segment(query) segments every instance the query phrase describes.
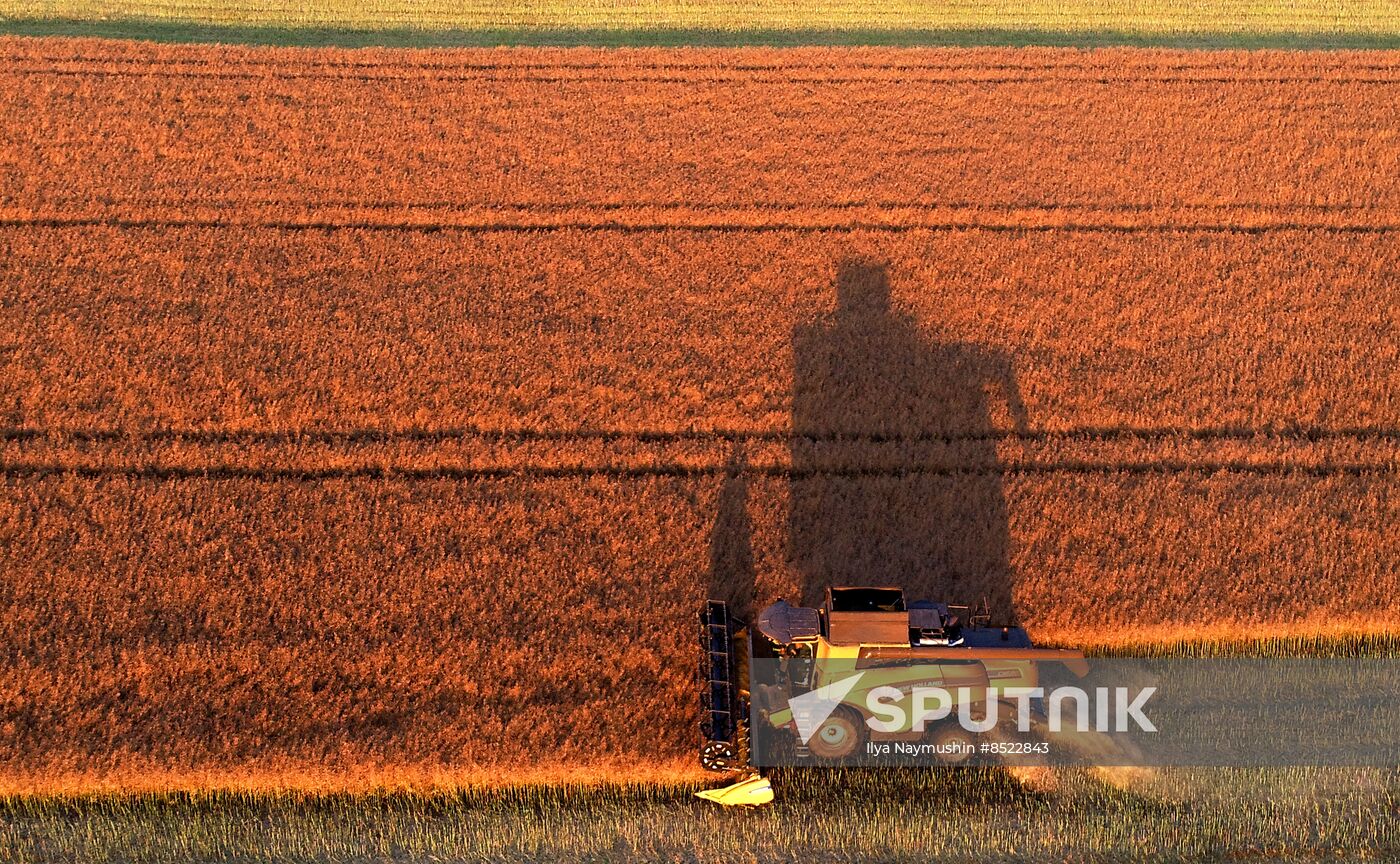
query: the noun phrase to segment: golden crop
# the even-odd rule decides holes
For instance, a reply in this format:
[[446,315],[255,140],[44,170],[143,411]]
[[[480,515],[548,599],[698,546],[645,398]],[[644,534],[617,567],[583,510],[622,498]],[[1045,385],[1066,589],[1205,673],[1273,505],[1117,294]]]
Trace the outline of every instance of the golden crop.
[[989,603],[1043,639],[1103,645],[1164,639],[1393,630],[1399,557],[1395,297],[1400,264],[1400,143],[1391,135],[1400,65],[1392,54],[1240,55],[1104,52],[491,52],[295,52],[7,41],[0,76],[0,189],[0,613],[0,786],[9,791],[174,784],[333,786],[392,780],[686,773],[694,736],[692,631],[696,604],[709,593],[756,601],[812,594],[831,581],[895,581],[919,594]]

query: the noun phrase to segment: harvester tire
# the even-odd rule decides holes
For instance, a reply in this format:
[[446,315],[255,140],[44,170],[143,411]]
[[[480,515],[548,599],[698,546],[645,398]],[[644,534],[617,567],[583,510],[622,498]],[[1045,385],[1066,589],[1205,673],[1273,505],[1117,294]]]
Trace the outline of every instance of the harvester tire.
[[[956,766],[964,764],[971,758],[972,748],[976,748],[976,740],[973,734],[964,729],[956,722],[948,721],[935,726],[928,735],[928,742],[940,748],[935,757],[945,766]],[[957,750],[942,750],[956,746]]]
[[839,760],[857,754],[864,737],[864,724],[855,712],[845,707],[840,707],[831,714],[817,729],[807,744],[812,755],[825,760]]

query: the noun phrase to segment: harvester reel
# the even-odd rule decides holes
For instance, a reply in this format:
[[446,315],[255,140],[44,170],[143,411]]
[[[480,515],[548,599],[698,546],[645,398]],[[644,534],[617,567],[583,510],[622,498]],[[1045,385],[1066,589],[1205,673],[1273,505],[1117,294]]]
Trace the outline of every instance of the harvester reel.
[[708,771],[717,772],[730,772],[740,767],[738,763],[737,755],[732,744],[721,741],[706,741],[702,747],[700,753],[700,761],[703,768]]

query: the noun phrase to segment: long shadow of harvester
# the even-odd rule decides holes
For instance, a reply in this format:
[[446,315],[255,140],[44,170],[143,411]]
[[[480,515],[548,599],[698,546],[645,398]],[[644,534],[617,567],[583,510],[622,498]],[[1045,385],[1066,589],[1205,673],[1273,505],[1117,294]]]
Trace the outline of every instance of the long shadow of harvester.
[[[795,327],[788,535],[790,563],[798,574],[804,606],[820,605],[824,588],[833,585],[887,585],[904,587],[907,597],[981,606],[983,599],[997,623],[1015,621],[1007,505],[997,459],[994,409],[1001,410],[1015,431],[1026,431],[1027,418],[1010,361],[1001,353],[976,344],[938,340],[920,331],[913,319],[891,307],[889,276],[883,264],[851,259],[838,266],[835,311]],[[711,548],[711,597],[729,599],[740,617],[774,598],[755,598],[742,455],[735,452],[722,490]]]
[[979,605],[985,599],[994,618],[1003,622],[1014,617],[1007,504],[997,460],[993,400],[1002,400],[1013,427],[1024,432],[1028,422],[1010,361],[1000,353],[975,344],[935,340],[921,332],[910,317],[892,308],[887,268],[869,261],[849,260],[838,266],[835,312],[797,327],[794,333],[793,437],[789,527],[790,556],[802,580],[804,602],[819,604],[824,588],[834,584],[903,586],[908,597]]

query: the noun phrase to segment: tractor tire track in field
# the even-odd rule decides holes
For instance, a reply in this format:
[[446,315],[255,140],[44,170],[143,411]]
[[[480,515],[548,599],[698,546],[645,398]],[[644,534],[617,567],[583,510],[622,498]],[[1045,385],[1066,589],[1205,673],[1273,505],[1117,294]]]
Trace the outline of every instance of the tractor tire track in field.
[[791,75],[764,77],[747,71],[729,75],[692,76],[668,74],[600,75],[531,75],[488,73],[415,75],[326,73],[305,71],[281,71],[243,72],[141,69],[79,69],[55,67],[16,67],[0,71],[0,77],[48,76],[53,77],[130,78],[229,81],[297,81],[414,82],[448,83],[607,84],[689,85],[744,84],[795,87],[806,84],[827,85],[876,84],[902,86],[958,84],[993,85],[1052,85],[1074,83],[1103,85],[1142,84],[1238,85],[1243,84],[1313,84],[1317,83],[1400,86],[1400,78],[1315,75],[1270,76],[1202,75],[1113,76],[1109,75],[985,75],[899,76],[823,75],[807,77]]
[[[285,209],[290,208],[343,210],[537,212],[602,211],[793,212],[839,210],[914,210],[929,211],[964,210],[992,212],[1062,212],[1150,213],[1164,210],[1225,213],[1257,212],[1373,213],[1378,209],[1374,204],[1341,202],[1175,202],[1169,205],[1146,202],[1006,201],[851,200],[818,202],[768,201],[678,201],[674,200],[582,201],[549,200],[512,202],[481,200],[362,200],[327,198],[258,198],[152,197],[131,199],[99,194],[68,198],[48,197],[42,203],[58,212],[97,205],[120,210],[135,208],[151,209],[210,208],[219,210],[257,208]],[[9,207],[18,212],[22,202],[0,192],[0,207]]]
[[1167,461],[1131,463],[1088,463],[1084,462],[1032,463],[1002,466],[798,469],[775,466],[749,466],[737,470],[721,464],[697,466],[664,464],[634,467],[576,465],[519,468],[482,467],[417,469],[364,466],[345,468],[275,468],[216,465],[197,467],[152,466],[102,467],[19,462],[0,464],[0,476],[19,478],[73,476],[91,479],[114,478],[157,480],[209,479],[220,480],[305,481],[352,479],[412,481],[583,478],[676,478],[749,475],[795,479],[816,477],[1001,476],[1056,474],[1102,475],[1214,475],[1223,473],[1262,476],[1358,477],[1400,474],[1400,465],[1341,465],[1304,466],[1281,463],[1184,463]]
[[793,478],[821,476],[835,477],[1054,474],[1234,474],[1335,476],[1384,475],[1400,473],[1400,429],[1335,429],[1255,430],[1225,427],[1214,429],[1090,429],[892,434],[801,433],[779,430],[464,429],[444,430],[150,430],[93,429],[64,431],[21,428],[0,429],[0,476],[127,477],[158,480],[191,478],[289,480],[361,479],[439,480],[574,477],[670,477],[746,475]]
[[994,60],[968,62],[968,51],[930,52],[912,63],[905,52],[872,49],[859,50],[791,49],[778,56],[762,49],[728,49],[691,51],[701,62],[677,62],[674,52],[638,50],[607,58],[548,49],[507,54],[466,48],[449,59],[429,59],[426,52],[400,52],[391,59],[362,58],[348,53],[323,52],[310,57],[284,51],[227,49],[217,62],[198,52],[166,47],[161,53],[110,50],[81,52],[47,50],[22,44],[0,58],[7,66],[0,74],[180,78],[224,80],[296,80],[330,78],[339,80],[461,82],[478,81],[697,84],[716,83],[799,84],[880,82],[894,84],[947,83],[1279,83],[1323,83],[1400,84],[1400,64],[1373,61],[1374,53],[1354,52],[1336,55],[1269,53],[1264,63],[1237,52],[1183,58],[1179,52],[1106,50],[1082,54],[1051,50],[1022,51],[1037,62]]
[[[909,62],[901,61],[863,62],[843,53],[831,54],[825,62],[761,62],[718,59],[705,63],[686,63],[640,57],[630,61],[603,62],[572,59],[534,62],[511,57],[474,61],[373,60],[290,57],[285,60],[228,58],[218,61],[185,58],[109,55],[50,55],[18,53],[0,57],[0,63],[13,65],[6,71],[16,74],[143,74],[146,69],[160,76],[218,77],[230,74],[242,77],[346,77],[355,80],[472,80],[488,74],[505,77],[508,72],[556,73],[552,76],[507,77],[513,80],[551,79],[601,81],[616,79],[633,80],[617,73],[720,73],[725,81],[741,73],[781,73],[782,77],[764,81],[807,83],[832,80],[831,71],[915,73],[970,73],[967,80],[1042,81],[1048,73],[1082,73],[1070,80],[1104,80],[1103,74],[1092,74],[1105,68],[1105,60],[1081,61],[1059,57],[1060,62]],[[1276,82],[1297,80],[1356,81],[1340,73],[1378,73],[1373,80],[1400,82],[1385,75],[1400,75],[1400,64],[1350,59],[1341,65],[1314,54],[1296,62],[1298,72],[1288,75],[1240,74],[1250,68],[1239,61],[1240,55],[1229,55],[1228,61],[1181,62],[1177,54],[1168,59],[1142,51],[1128,67],[1148,70],[1155,74],[1115,76],[1112,81],[1205,80]],[[1273,66],[1287,68],[1297,55],[1277,54]],[[566,72],[615,73],[600,77],[563,77]],[[793,78],[794,73],[820,73],[827,77]],[[459,73],[445,78],[430,74],[407,75],[401,73]],[[388,75],[364,74],[364,70],[390,70]],[[845,76],[854,80],[884,80],[866,76]],[[358,75],[334,74],[341,70],[354,70]],[[987,73],[1027,73],[1023,77]],[[226,69],[246,70],[227,74]]]
[[[1100,69],[1104,63],[1075,61],[1030,63],[988,62],[864,62],[834,55],[830,62],[726,62],[719,60],[709,63],[642,60],[606,62],[561,59],[545,62],[505,59],[481,61],[442,61],[430,62],[399,59],[385,61],[294,57],[285,61],[237,59],[214,61],[186,58],[110,55],[53,55],[20,53],[0,56],[0,63],[24,64],[37,60],[52,64],[81,65],[122,65],[193,71],[228,68],[278,72],[311,69],[376,69],[442,71],[491,71],[514,70],[541,71],[628,71],[644,67],[649,70],[682,71],[764,72],[828,71],[834,68],[865,71],[1050,72]],[[1140,65],[1162,72],[1199,72],[1238,73],[1242,66],[1237,62],[1182,62],[1175,57],[1170,61]],[[1352,62],[1345,63],[1346,70],[1374,72],[1394,72],[1398,67],[1392,63]],[[1321,58],[1300,62],[1298,68],[1323,69],[1330,65]]]
[[210,444],[331,442],[338,443],[407,441],[434,442],[463,439],[557,441],[579,440],[673,442],[693,440],[747,443],[772,442],[945,443],[997,441],[1106,441],[1139,440],[1243,441],[1266,440],[1313,442],[1334,440],[1373,441],[1400,441],[1400,429],[1380,427],[1328,428],[1323,427],[1263,428],[1222,426],[1203,428],[1131,427],[1088,427],[1023,431],[1002,430],[950,433],[885,434],[870,432],[797,432],[784,430],[704,429],[536,428],[358,429],[154,429],[150,430],[96,429],[46,429],[30,427],[0,427],[0,441],[154,442],[174,441]]
[[1121,232],[1126,233],[1186,231],[1248,234],[1308,230],[1370,234],[1394,233],[1400,226],[1400,214],[1387,207],[1337,203],[1151,205],[1136,203],[1007,203],[890,201],[698,203],[672,202],[583,202],[553,201],[512,204],[440,201],[423,203],[321,200],[131,200],[117,198],[47,201],[33,205],[0,199],[0,228],[115,228],[129,230],[190,229],[263,229],[285,231],[525,232],[570,230],[645,233],[669,231],[726,232],[929,231]]
[[264,430],[260,428],[209,428],[155,428],[151,430],[123,430],[119,428],[60,428],[0,427],[0,441],[190,441],[202,444],[259,443],[297,444],[312,441],[343,443],[394,441],[449,441],[464,438],[539,441],[595,440],[610,441],[724,441],[728,443],[758,443],[762,441],[831,441],[882,444],[936,443],[951,444],[961,441],[1110,441],[1133,440],[1247,441],[1254,440],[1310,441],[1350,440],[1361,441],[1400,441],[1400,428],[1366,427],[1342,428],[1306,427],[1258,428],[1227,426],[1200,428],[1144,427],[1089,427],[1023,431],[1003,430],[908,434],[854,433],[798,433],[782,430],[742,430],[738,428],[679,428],[673,431],[660,428],[490,428],[313,428],[306,430]]
[[423,222],[300,220],[247,221],[232,219],[145,219],[66,217],[44,217],[16,219],[0,218],[0,228],[159,230],[195,229],[200,230],[255,229],[289,232],[334,232],[343,231],[421,233],[541,233],[569,231],[641,234],[676,232],[694,232],[722,234],[867,232],[886,233],[982,231],[1020,233],[1107,233],[1124,234],[1189,233],[1257,235],[1281,232],[1318,232],[1342,234],[1377,235],[1400,232],[1400,223],[1336,224],[1293,221],[1267,225],[1246,226],[1220,223],[1098,224],[1084,222],[1053,224],[1015,224],[977,221],[912,223],[838,222],[827,224],[804,224],[796,222],[773,222],[758,224],[715,222],[677,223],[571,222],[494,222],[474,224],[441,221]]

